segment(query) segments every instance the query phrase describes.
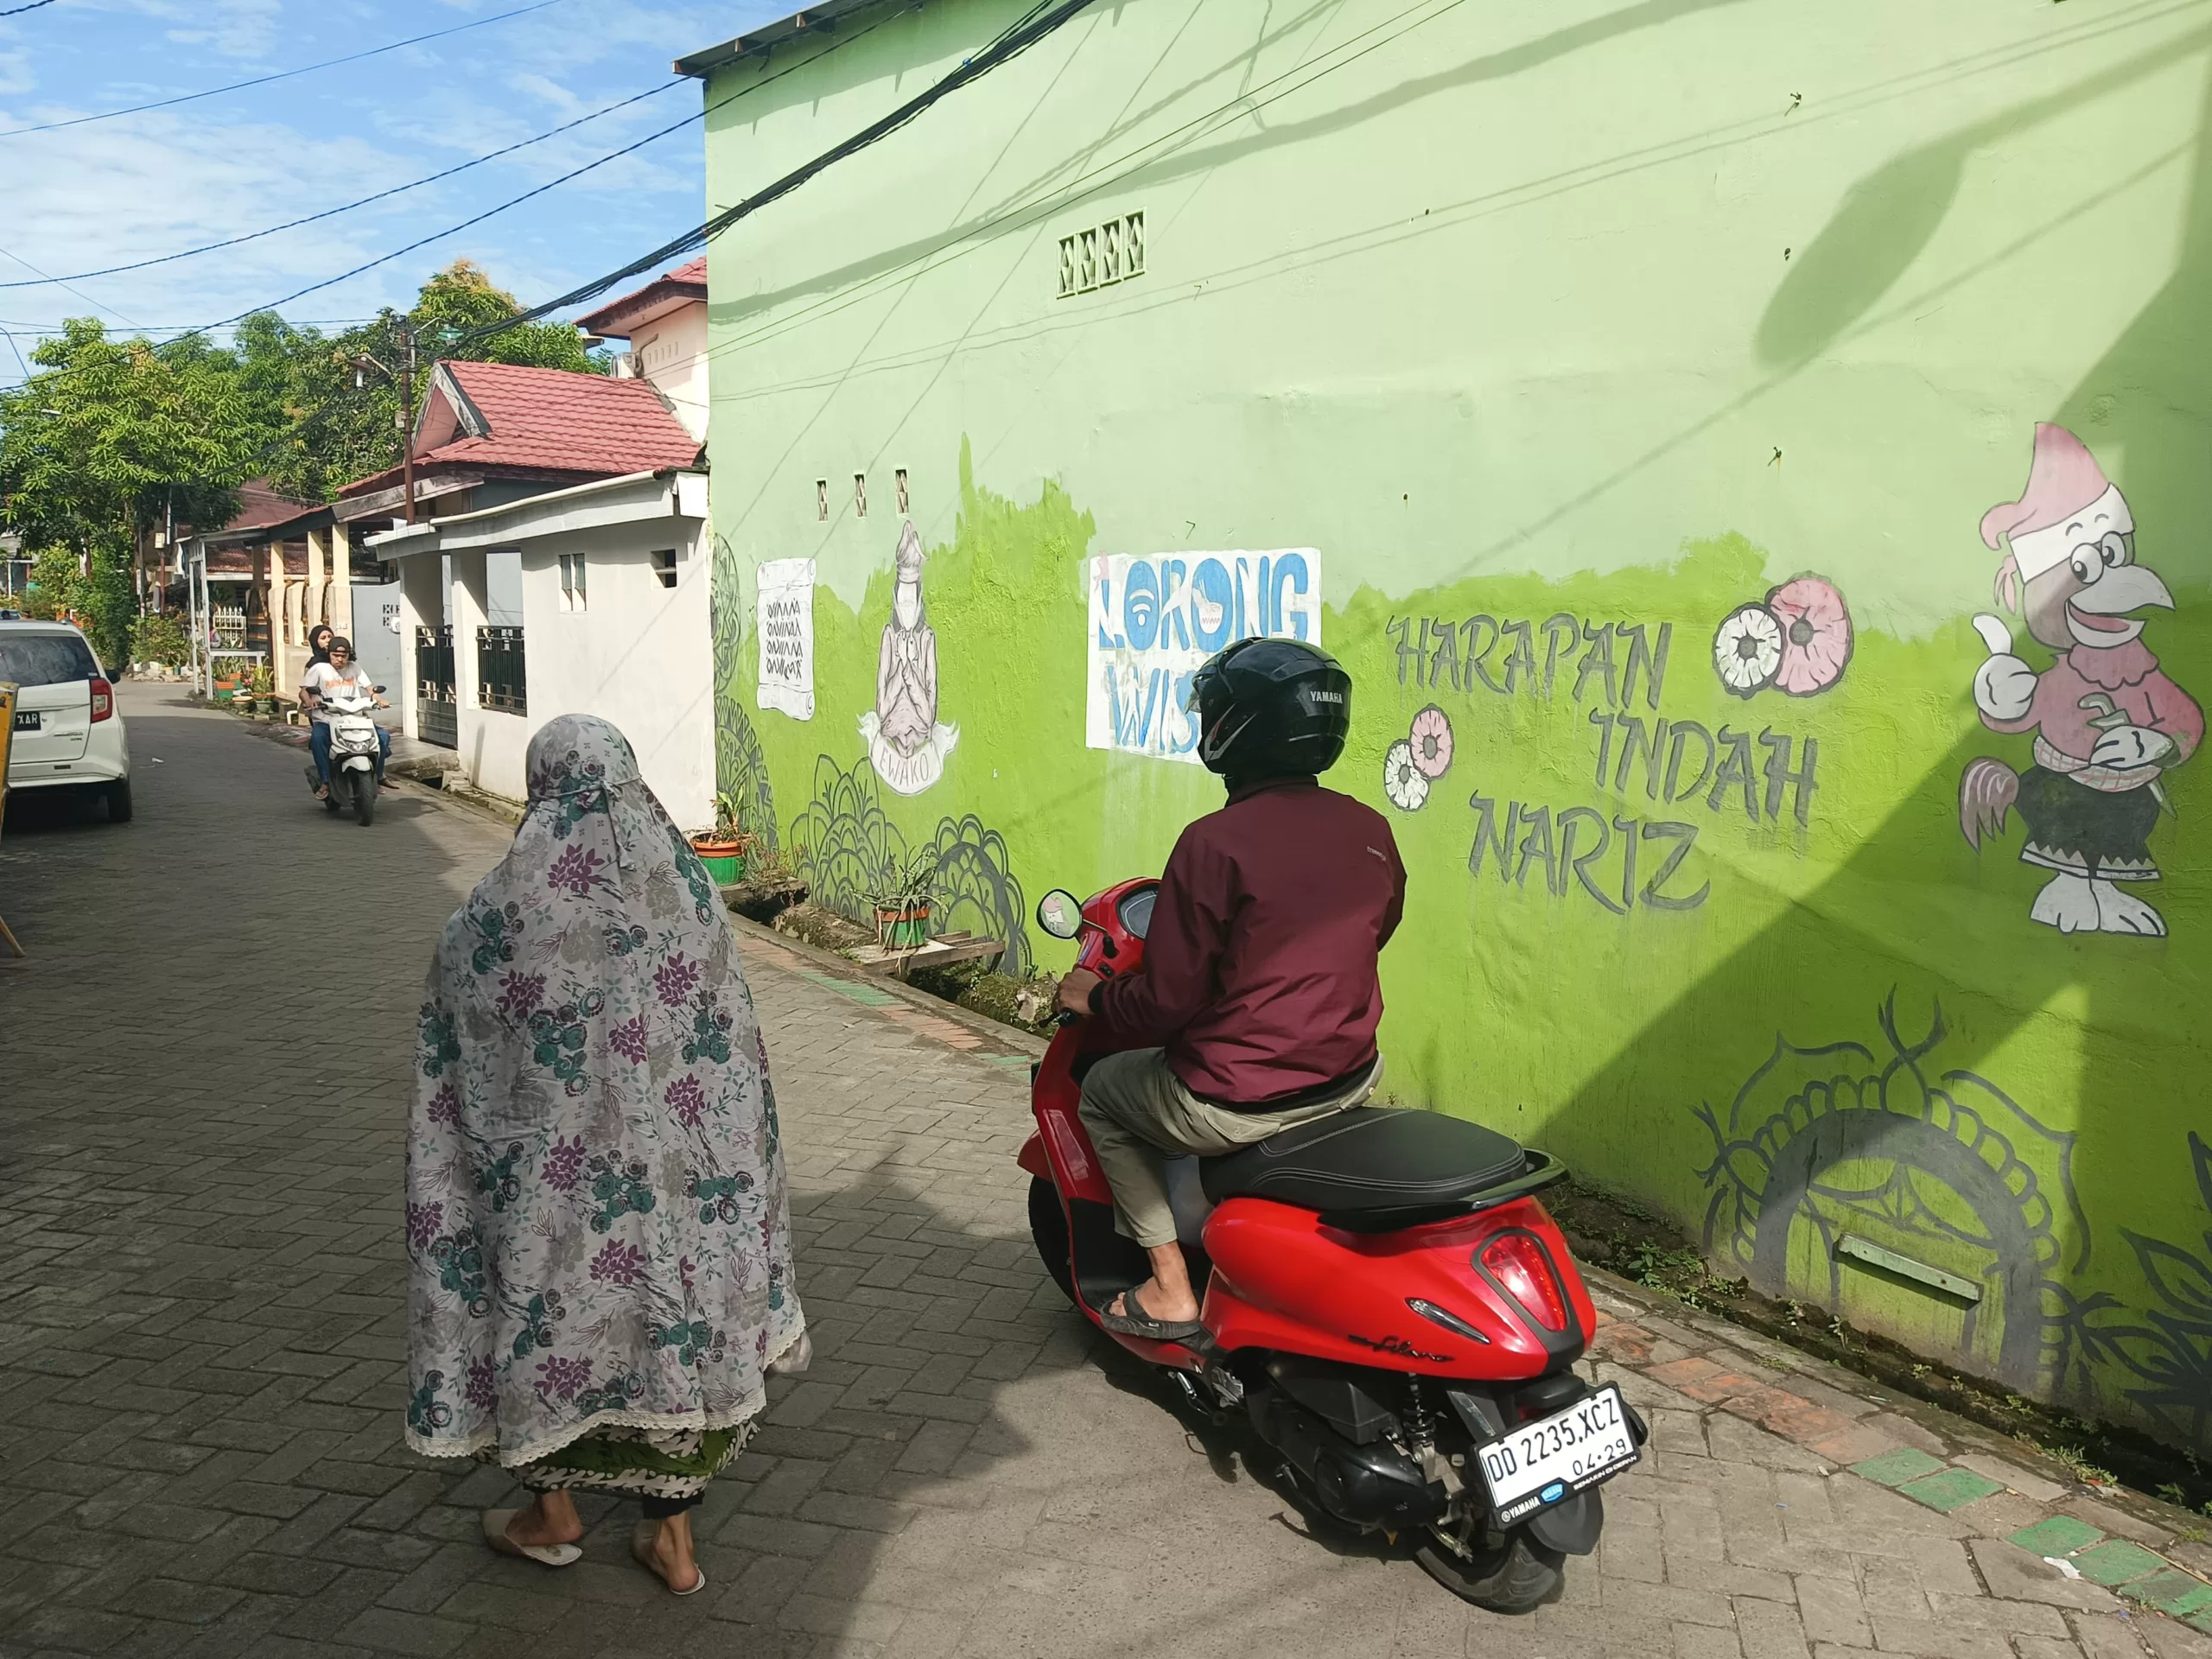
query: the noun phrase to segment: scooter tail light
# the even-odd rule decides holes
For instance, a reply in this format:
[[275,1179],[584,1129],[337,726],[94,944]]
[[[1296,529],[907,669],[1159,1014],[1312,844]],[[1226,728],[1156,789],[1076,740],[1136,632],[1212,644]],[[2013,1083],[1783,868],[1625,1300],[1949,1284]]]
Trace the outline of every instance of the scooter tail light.
[[1566,1300],[1544,1251],[1535,1237],[1524,1232],[1515,1231],[1500,1234],[1481,1250],[1480,1262],[1529,1315],[1554,1332],[1565,1332],[1568,1323]]
[[95,677],[90,681],[91,698],[91,721],[97,722],[110,719],[113,713],[113,690],[111,683],[105,678]]

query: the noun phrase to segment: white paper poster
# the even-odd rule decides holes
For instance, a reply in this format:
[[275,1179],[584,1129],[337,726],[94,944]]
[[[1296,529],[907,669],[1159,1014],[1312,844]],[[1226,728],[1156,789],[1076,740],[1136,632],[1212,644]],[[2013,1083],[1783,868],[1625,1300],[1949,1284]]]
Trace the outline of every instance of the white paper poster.
[[1317,550],[1103,556],[1090,559],[1086,746],[1198,763],[1196,721],[1182,707],[1192,677],[1205,660],[1235,640],[1253,636],[1292,638],[1320,645],[1321,562]]
[[810,557],[765,562],[758,569],[759,708],[780,711],[799,721],[811,720],[815,707],[813,671],[813,601],[816,564]]

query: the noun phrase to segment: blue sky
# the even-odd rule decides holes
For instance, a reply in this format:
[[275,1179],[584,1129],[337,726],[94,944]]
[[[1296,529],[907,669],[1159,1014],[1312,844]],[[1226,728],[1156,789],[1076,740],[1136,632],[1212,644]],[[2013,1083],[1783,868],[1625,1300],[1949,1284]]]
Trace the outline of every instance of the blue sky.
[[[529,0],[59,0],[0,22],[0,282],[67,276],[251,232],[434,173],[671,80],[670,60],[791,11],[780,0],[572,0],[379,57],[160,111],[10,137],[3,130],[54,123],[285,70],[515,10]],[[701,85],[690,82],[444,181],[308,226],[155,269],[55,285],[0,288],[0,323],[25,353],[64,317],[99,314],[113,331],[168,331],[225,319],[397,249],[698,111]],[[474,258],[527,304],[577,284],[677,234],[704,217],[701,138],[697,123],[527,204],[283,308],[295,321],[365,318],[385,303],[405,303],[429,273],[461,255]],[[0,385],[20,378],[14,356],[0,340]]]

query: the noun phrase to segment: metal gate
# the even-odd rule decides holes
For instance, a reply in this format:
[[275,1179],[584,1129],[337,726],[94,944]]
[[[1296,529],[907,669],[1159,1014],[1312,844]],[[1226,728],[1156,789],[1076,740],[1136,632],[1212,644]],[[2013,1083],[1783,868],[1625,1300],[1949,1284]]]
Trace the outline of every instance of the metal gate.
[[450,748],[458,747],[457,703],[452,630],[449,626],[434,628],[416,627],[417,709],[418,735],[423,741]]

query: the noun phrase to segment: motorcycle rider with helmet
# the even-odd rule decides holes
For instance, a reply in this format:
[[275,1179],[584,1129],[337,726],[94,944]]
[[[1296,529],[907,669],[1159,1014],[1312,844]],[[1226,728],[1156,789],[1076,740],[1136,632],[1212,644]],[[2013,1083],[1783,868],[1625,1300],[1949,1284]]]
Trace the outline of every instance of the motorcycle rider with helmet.
[[1169,1341],[1195,1333],[1199,1312],[1169,1204],[1164,1157],[1222,1155],[1311,1119],[1357,1106],[1371,1096],[1382,1071],[1374,1037],[1382,1012],[1376,959],[1402,917],[1406,878],[1388,823],[1379,813],[1317,781],[1342,753],[1350,726],[1351,681],[1340,664],[1318,647],[1287,639],[1250,639],[1231,645],[1198,671],[1184,706],[1197,719],[1199,760],[1227,784],[1227,804],[1185,829],[1166,866],[1149,924],[1143,973],[1109,980],[1078,969],[1060,983],[1059,1007],[1101,1020],[1110,1035],[1143,1046],[1103,1056],[1084,1078],[1080,1114],[1115,1199],[1116,1230],[1146,1249],[1153,1275],[1103,1310],[1109,1331]]

